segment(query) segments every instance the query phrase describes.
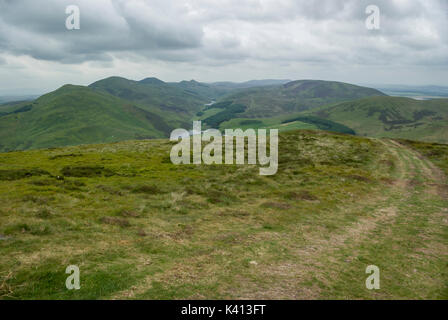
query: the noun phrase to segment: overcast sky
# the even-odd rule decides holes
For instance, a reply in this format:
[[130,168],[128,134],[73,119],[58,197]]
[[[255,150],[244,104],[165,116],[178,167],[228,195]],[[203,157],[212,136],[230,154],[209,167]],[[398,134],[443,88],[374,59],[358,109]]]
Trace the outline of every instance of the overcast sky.
[[[207,82],[227,80],[236,81],[271,78],[286,79],[314,79],[335,80],[363,84],[448,85],[448,0],[315,0],[136,0],[0,0],[0,94],[44,93],[53,90],[66,83],[85,85],[102,78],[116,75],[138,80],[152,75],[166,81],[195,80]],[[366,7],[372,3],[380,8],[380,30],[368,30],[365,25]],[[80,30],[67,30],[65,9],[67,5],[77,5],[80,10]]]

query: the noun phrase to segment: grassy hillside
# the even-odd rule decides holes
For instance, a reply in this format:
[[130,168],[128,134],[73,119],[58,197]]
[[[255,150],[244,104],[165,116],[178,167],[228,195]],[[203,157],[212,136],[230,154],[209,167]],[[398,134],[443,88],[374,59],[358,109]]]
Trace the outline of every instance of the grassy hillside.
[[188,93],[196,95],[207,100],[207,103],[213,100],[216,100],[235,89],[231,88],[224,87],[217,85],[201,83],[194,80],[189,81],[183,81],[176,83],[169,83],[174,87],[182,89]]
[[0,151],[19,150],[80,144],[119,141],[138,138],[166,138],[174,128],[190,128],[192,120],[203,120],[204,127],[224,129],[229,128],[276,128],[282,131],[302,129],[314,129],[376,137],[387,137],[439,142],[448,142],[448,99],[420,101],[405,98],[389,97],[377,90],[339,82],[304,80],[282,83],[286,80],[259,80],[239,84],[225,83],[204,84],[193,80],[174,83],[166,83],[156,78],[148,78],[138,81],[117,77],[112,77],[95,82],[88,87],[65,86],[36,100],[0,105]]
[[209,83],[210,86],[213,87],[230,92],[230,91],[240,89],[246,89],[255,87],[278,86],[291,82],[291,80],[283,79],[264,79],[262,80],[252,80],[240,83],[232,82],[219,82]]
[[52,147],[80,144],[119,141],[140,138],[154,138],[167,136],[172,128],[162,117],[156,114],[139,108],[129,102],[105,93],[96,92],[87,87],[67,85],[57,90],[43,96],[33,102],[29,102],[0,117],[0,151],[19,150],[23,149]]
[[190,91],[185,90],[174,85],[168,84],[155,78],[150,78],[144,79],[140,82],[118,77],[111,77],[106,79],[100,80],[88,86],[96,91],[105,92],[115,96],[138,104],[143,108],[149,111],[154,111],[154,108],[169,114],[168,118],[173,115],[177,115],[187,120],[201,108],[204,103],[208,103],[210,99],[190,90]]
[[421,101],[408,98],[392,97],[371,97],[363,99],[344,103],[331,107],[322,109],[314,113],[317,116],[343,124],[354,130],[357,134],[376,137],[384,137],[401,138],[434,142],[448,142],[448,99],[438,99]]
[[31,103],[32,105],[32,101],[18,101],[14,102],[10,102],[2,104],[0,104],[0,116],[4,116],[5,115],[14,113],[18,113],[22,111],[28,107]]
[[[427,143],[418,141],[399,139],[398,141],[402,144],[410,147],[417,151],[425,157],[433,162],[439,169],[443,171],[445,178],[448,177],[448,144],[431,143]],[[441,174],[436,169],[435,173]],[[448,184],[448,181],[445,182]]]
[[[308,131],[292,131],[280,134],[278,174],[271,176],[259,176],[257,166],[215,165],[172,165],[169,160],[170,142],[165,140],[145,140],[0,154],[0,298],[5,299],[246,299],[423,299],[447,299],[447,215],[448,207],[447,186],[430,161],[413,149],[393,141]],[[381,269],[381,289],[372,291],[365,288],[365,268],[373,263]],[[79,266],[81,274],[81,289],[70,291],[65,288],[65,268],[72,264]]]
[[223,101],[231,101],[235,104],[245,105],[246,110],[237,116],[243,118],[267,118],[284,114],[290,114],[314,108],[319,106],[371,96],[380,96],[384,94],[377,90],[344,83],[336,82],[313,80],[301,80],[287,83],[280,86],[276,86],[252,88],[240,91],[222,98]]

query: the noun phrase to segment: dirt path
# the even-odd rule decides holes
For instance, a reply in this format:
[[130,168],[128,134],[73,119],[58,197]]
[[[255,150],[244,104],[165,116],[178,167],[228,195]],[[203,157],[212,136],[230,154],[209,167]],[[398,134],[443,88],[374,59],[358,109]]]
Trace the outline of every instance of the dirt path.
[[[383,188],[364,199],[336,209],[328,214],[354,217],[354,219],[339,226],[332,232],[309,230],[302,226],[297,226],[297,236],[301,238],[302,242],[294,242],[281,236],[271,239],[288,253],[284,260],[266,264],[251,261],[249,268],[235,275],[227,275],[231,280],[220,282],[217,297],[232,299],[314,299],[325,298],[348,299],[377,299],[424,298],[431,299],[443,297],[446,291],[447,276],[445,271],[448,260],[448,247],[446,241],[448,221],[448,202],[443,190],[447,190],[444,184],[445,178],[440,170],[417,152],[392,140],[375,139],[382,147],[384,154],[392,158],[395,169],[392,184],[384,184]],[[163,282],[167,275],[182,282],[184,278],[200,280],[203,274],[198,274],[194,267],[187,268],[188,264],[199,265],[206,275],[225,274],[225,266],[215,266],[216,272],[206,269],[211,267],[207,259],[192,258],[174,266],[159,276],[149,276],[136,287],[118,293],[112,298],[132,298],[147,291],[154,279]],[[365,288],[366,275],[365,270],[368,265],[377,265],[381,271],[381,289],[372,291]],[[205,298],[199,296],[191,298]]]
[[[433,260],[435,268],[446,263],[448,248],[442,234],[446,234],[448,222],[447,217],[446,201],[437,208],[432,203],[444,201],[440,188],[445,178],[435,166],[418,153],[392,140],[378,140],[395,159],[396,177],[393,186],[384,191],[381,196],[374,196],[352,207],[345,208],[346,212],[355,215],[359,212],[365,212],[374,202],[375,210],[371,213],[365,215],[346,227],[342,231],[318,237],[314,234],[304,234],[307,244],[295,249],[296,261],[257,268],[254,272],[261,272],[272,280],[265,290],[257,290],[255,284],[246,288],[245,293],[237,297],[245,299],[310,299],[331,297],[350,298],[399,298],[395,292],[400,290],[400,280],[388,279],[390,290],[385,289],[380,292],[367,291],[364,285],[365,277],[365,267],[369,264],[382,265],[384,269],[395,269],[403,263],[414,264],[409,270],[404,268],[403,277],[412,277],[420,264],[427,273],[418,276],[413,285],[420,287],[431,284],[443,291],[444,283],[443,277],[430,269]],[[420,229],[413,230],[412,223],[421,223]],[[346,283],[355,279],[359,283],[354,287]],[[427,261],[422,263],[422,249],[427,251],[423,256]],[[384,252],[376,253],[377,247],[383,248]],[[412,242],[416,245],[406,246],[406,242]],[[428,244],[430,248],[421,248]],[[407,257],[418,257],[413,260]],[[373,257],[368,259],[363,256]]]

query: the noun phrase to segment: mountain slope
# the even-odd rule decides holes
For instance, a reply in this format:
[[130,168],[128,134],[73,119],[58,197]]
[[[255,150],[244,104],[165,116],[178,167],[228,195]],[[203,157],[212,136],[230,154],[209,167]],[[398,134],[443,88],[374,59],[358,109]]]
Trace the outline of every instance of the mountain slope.
[[[426,146],[428,157],[394,141],[308,131],[292,131],[279,134],[279,169],[276,175],[260,177],[258,165],[173,165],[169,159],[172,144],[165,140],[130,141],[103,145],[89,145],[22,152],[0,153],[0,297],[21,299],[255,299],[447,299],[447,211],[448,203],[446,179],[430,161],[435,149],[447,162],[448,146]],[[67,290],[65,268],[69,263],[81,266],[81,290]],[[367,290],[365,269],[372,264],[381,267],[381,290]]]
[[261,80],[251,80],[244,82],[239,83],[235,82],[216,82],[208,84],[212,87],[229,90],[244,89],[246,89],[256,87],[274,86],[278,86],[291,82],[291,80],[281,79],[263,79]]
[[316,80],[300,80],[286,83],[280,86],[273,86],[252,88],[240,91],[229,95],[221,100],[231,101],[235,104],[244,105],[247,109],[237,116],[244,118],[266,118],[279,115],[295,113],[324,105],[371,96],[383,96],[384,94],[378,90],[367,88],[345,83]]
[[203,104],[209,102],[209,99],[194,92],[190,92],[159,80],[155,78],[147,78],[140,81],[134,81],[119,77],[110,77],[91,84],[89,87],[96,91],[102,92],[106,92],[117,97],[139,104],[143,109],[154,112],[156,110],[163,112],[168,119],[171,116],[178,117],[186,121],[201,108]]
[[96,92],[90,88],[81,86],[65,85],[59,89],[43,96],[29,104],[29,108],[22,112],[14,112],[0,117],[0,151],[51,147],[80,144],[118,141],[129,139],[166,137],[172,128],[162,117],[157,114],[144,110],[129,102],[105,93]]
[[184,81],[169,83],[174,87],[178,88],[186,92],[191,94],[196,95],[210,102],[211,100],[215,100],[233,90],[234,89],[226,88],[222,87],[211,84],[202,83],[194,80]]
[[408,98],[396,97],[371,97],[363,99],[343,103],[314,112],[316,116],[343,124],[351,128],[359,135],[363,135],[377,137],[385,137],[402,138],[425,141],[448,143],[448,99],[438,99],[421,101]]

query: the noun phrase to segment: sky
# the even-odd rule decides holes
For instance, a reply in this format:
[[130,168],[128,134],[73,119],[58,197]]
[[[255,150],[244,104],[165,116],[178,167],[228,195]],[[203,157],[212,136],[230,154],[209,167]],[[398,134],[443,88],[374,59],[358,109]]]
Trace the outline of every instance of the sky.
[[[165,81],[195,80],[204,82],[225,81],[244,81],[254,79],[317,79],[341,81],[359,84],[448,85],[448,0],[213,0],[0,0],[0,94],[38,94],[51,91],[67,83],[85,85],[109,76],[120,76],[136,80],[148,77],[156,77]],[[80,28],[69,30],[66,26],[67,15],[66,8],[70,5],[78,6],[80,14]],[[365,9],[374,4],[379,10],[379,20],[371,20]],[[379,23],[379,29],[366,28],[366,18],[371,23]]]

